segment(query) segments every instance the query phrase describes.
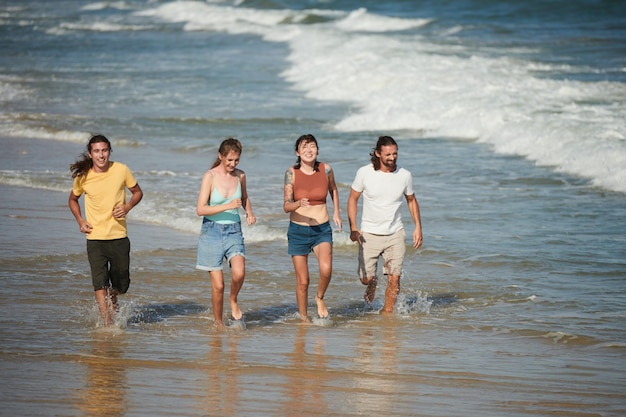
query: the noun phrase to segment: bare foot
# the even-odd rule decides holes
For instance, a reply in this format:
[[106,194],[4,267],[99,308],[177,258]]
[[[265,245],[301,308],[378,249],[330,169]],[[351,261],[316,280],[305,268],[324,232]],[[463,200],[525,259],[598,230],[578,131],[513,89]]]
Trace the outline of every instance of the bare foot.
[[323,298],[316,295],[315,299],[317,306],[318,316],[323,319],[327,318],[329,315],[327,308],[324,303]]
[[231,313],[234,320],[241,320],[243,316],[243,314],[239,307],[237,303],[231,301]]
[[363,280],[362,279],[362,283],[367,286],[364,295],[364,299],[368,304],[372,303],[374,299],[377,286],[377,279],[375,276],[373,279],[372,277],[369,281]]

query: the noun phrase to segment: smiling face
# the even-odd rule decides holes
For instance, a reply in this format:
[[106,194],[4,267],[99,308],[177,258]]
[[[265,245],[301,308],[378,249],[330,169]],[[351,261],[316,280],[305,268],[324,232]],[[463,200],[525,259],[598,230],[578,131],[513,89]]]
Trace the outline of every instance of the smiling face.
[[397,164],[396,166],[398,155],[398,149],[396,145],[386,145],[382,146],[380,151],[376,151],[376,155],[380,160],[381,166],[381,170],[387,172],[392,172],[396,170]]
[[303,140],[298,146],[296,153],[296,155],[300,157],[301,161],[307,163],[314,163],[318,155],[318,149],[317,144],[313,141]]
[[91,144],[89,152],[89,156],[93,163],[93,170],[99,173],[107,171],[109,166],[110,148],[107,142],[96,142]]
[[218,154],[221,164],[228,173],[233,172],[239,163],[241,154],[235,151],[230,150],[225,156]]

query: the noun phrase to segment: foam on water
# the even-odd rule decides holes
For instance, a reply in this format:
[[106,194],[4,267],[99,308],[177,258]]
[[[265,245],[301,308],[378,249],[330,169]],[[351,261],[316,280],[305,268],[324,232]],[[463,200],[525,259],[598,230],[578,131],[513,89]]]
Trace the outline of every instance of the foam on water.
[[[442,43],[435,44],[420,35],[419,28],[429,23],[431,19],[407,19],[377,15],[362,8],[351,12],[261,10],[192,2],[170,2],[140,14],[173,22],[185,22],[185,30],[199,30],[257,34],[269,41],[288,43],[291,52],[288,58],[291,65],[282,75],[297,89],[304,91],[308,97],[324,101],[349,103],[352,109],[334,125],[335,129],[344,132],[374,131],[407,131],[430,137],[445,137],[489,143],[497,152],[520,155],[557,170],[591,179],[595,186],[626,193],[626,123],[622,115],[626,112],[626,85],[614,82],[585,82],[562,78],[560,74],[586,70],[562,64],[552,65],[514,57],[522,50],[476,50],[469,46],[446,43],[447,38],[466,29],[462,25],[442,34]],[[299,24],[310,14],[323,15],[327,21],[317,24]],[[408,29],[411,33],[401,37],[395,35]]]

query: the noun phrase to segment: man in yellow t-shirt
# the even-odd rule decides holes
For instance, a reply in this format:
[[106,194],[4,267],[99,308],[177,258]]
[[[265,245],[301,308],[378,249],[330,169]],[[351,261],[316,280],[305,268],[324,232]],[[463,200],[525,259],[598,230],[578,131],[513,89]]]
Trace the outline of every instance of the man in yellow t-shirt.
[[[108,139],[102,135],[96,135],[91,137],[87,145],[87,150],[70,168],[74,180],[68,203],[70,210],[76,219],[81,232],[87,235],[87,250],[95,293],[95,298],[106,327],[111,325],[117,306],[117,295],[126,293],[130,285],[129,268],[130,242],[127,235],[126,216],[131,209],[142,200],[143,192],[129,168],[122,163],[110,161],[111,145]],[[86,219],[82,217],[79,199],[85,193],[85,204]],[[126,203],[126,187],[131,193],[131,199]]]

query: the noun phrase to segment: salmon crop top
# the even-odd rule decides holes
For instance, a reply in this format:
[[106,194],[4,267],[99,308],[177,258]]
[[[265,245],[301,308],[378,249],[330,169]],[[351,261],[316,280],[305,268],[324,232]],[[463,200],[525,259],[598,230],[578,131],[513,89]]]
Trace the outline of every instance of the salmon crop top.
[[297,201],[303,198],[308,198],[310,205],[319,205],[326,204],[326,197],[328,193],[328,179],[326,173],[325,166],[323,163],[319,163],[318,170],[311,175],[304,174],[300,169],[294,169],[294,185],[293,183],[294,200]]

